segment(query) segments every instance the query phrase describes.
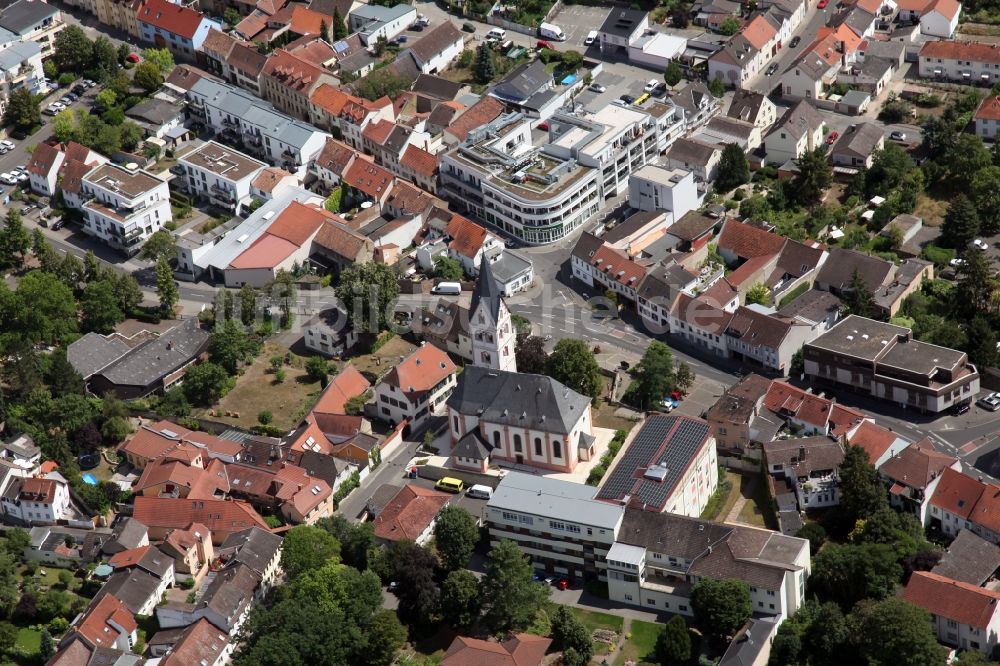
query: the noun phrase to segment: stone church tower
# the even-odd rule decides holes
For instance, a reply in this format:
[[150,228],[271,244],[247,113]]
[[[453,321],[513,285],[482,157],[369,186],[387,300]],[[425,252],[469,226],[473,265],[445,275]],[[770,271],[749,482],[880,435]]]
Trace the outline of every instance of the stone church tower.
[[493,276],[489,262],[484,256],[481,260],[479,274],[470,305],[470,332],[472,340],[472,365],[516,373],[515,346],[515,333],[509,310],[504,302],[501,292]]

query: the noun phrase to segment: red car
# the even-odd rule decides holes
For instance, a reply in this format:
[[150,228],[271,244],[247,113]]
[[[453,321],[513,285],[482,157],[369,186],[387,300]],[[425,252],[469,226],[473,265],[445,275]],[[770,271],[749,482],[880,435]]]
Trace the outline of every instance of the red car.
[[554,50],[554,47],[548,42],[543,40],[539,40],[536,45],[537,50],[545,49]]
[[137,63],[141,60],[140,59],[139,55],[135,53],[129,53],[126,57],[126,61],[133,63]]
[[839,132],[833,131],[827,136],[826,141],[826,145],[832,145],[839,137]]
[[828,1],[829,0],[819,0],[818,7],[820,9],[824,9],[827,7]]
[[542,131],[547,131],[551,128],[547,122],[542,122],[537,125],[536,128]]
[[558,581],[557,586],[558,590],[565,590],[569,588],[570,583],[568,579],[563,578]]

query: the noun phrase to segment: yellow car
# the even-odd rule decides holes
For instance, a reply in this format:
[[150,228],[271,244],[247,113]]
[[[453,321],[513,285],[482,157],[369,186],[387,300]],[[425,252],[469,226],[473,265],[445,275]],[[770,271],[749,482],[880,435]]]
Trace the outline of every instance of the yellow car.
[[464,484],[461,480],[450,477],[442,477],[434,486],[439,490],[455,493],[460,493],[464,488]]
[[644,93],[639,96],[634,103],[637,107],[641,105],[650,98],[650,93]]

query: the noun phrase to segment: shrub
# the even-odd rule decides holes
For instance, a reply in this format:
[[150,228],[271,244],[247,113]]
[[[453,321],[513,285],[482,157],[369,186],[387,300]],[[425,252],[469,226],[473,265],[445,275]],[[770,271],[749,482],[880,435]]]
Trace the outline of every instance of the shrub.
[[267,410],[263,410],[258,413],[258,422],[262,425],[267,425],[271,423],[273,419],[273,414]]

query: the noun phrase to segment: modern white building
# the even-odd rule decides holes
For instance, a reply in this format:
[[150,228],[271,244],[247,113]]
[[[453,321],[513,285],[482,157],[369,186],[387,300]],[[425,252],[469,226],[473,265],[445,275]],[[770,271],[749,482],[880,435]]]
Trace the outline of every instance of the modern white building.
[[37,43],[29,41],[14,43],[0,50],[0,115],[6,111],[6,103],[14,89],[25,88],[34,94],[40,92],[44,77],[42,65],[42,53],[41,48]]
[[84,232],[101,240],[113,248],[131,255],[137,253],[145,241],[172,219],[168,185],[166,181],[144,170],[131,170],[108,162],[93,169],[82,178],[82,210],[85,217]]
[[796,498],[801,511],[839,505],[839,469],[845,453],[843,444],[836,439],[825,436],[815,436],[766,442],[763,446],[768,472],[777,479],[785,479]]
[[702,199],[698,192],[693,173],[682,169],[669,169],[657,165],[647,164],[629,176],[629,207],[642,211],[666,211],[670,213],[671,222],[678,220],[690,211],[697,209],[701,205]]
[[372,46],[380,39],[390,41],[415,23],[417,18],[417,13],[413,6],[408,4],[402,4],[389,7],[372,4],[363,4],[352,10],[348,18],[348,28],[352,33],[358,32],[365,45]]
[[57,479],[30,477],[13,477],[0,498],[4,514],[9,518],[27,525],[41,525],[52,524],[70,517],[70,503],[68,487],[65,482]]
[[252,194],[252,184],[256,176],[267,167],[266,163],[234,150],[214,141],[208,141],[177,159],[179,164],[184,169],[188,193],[208,200],[210,204],[235,214],[240,214],[243,206],[249,204]]

